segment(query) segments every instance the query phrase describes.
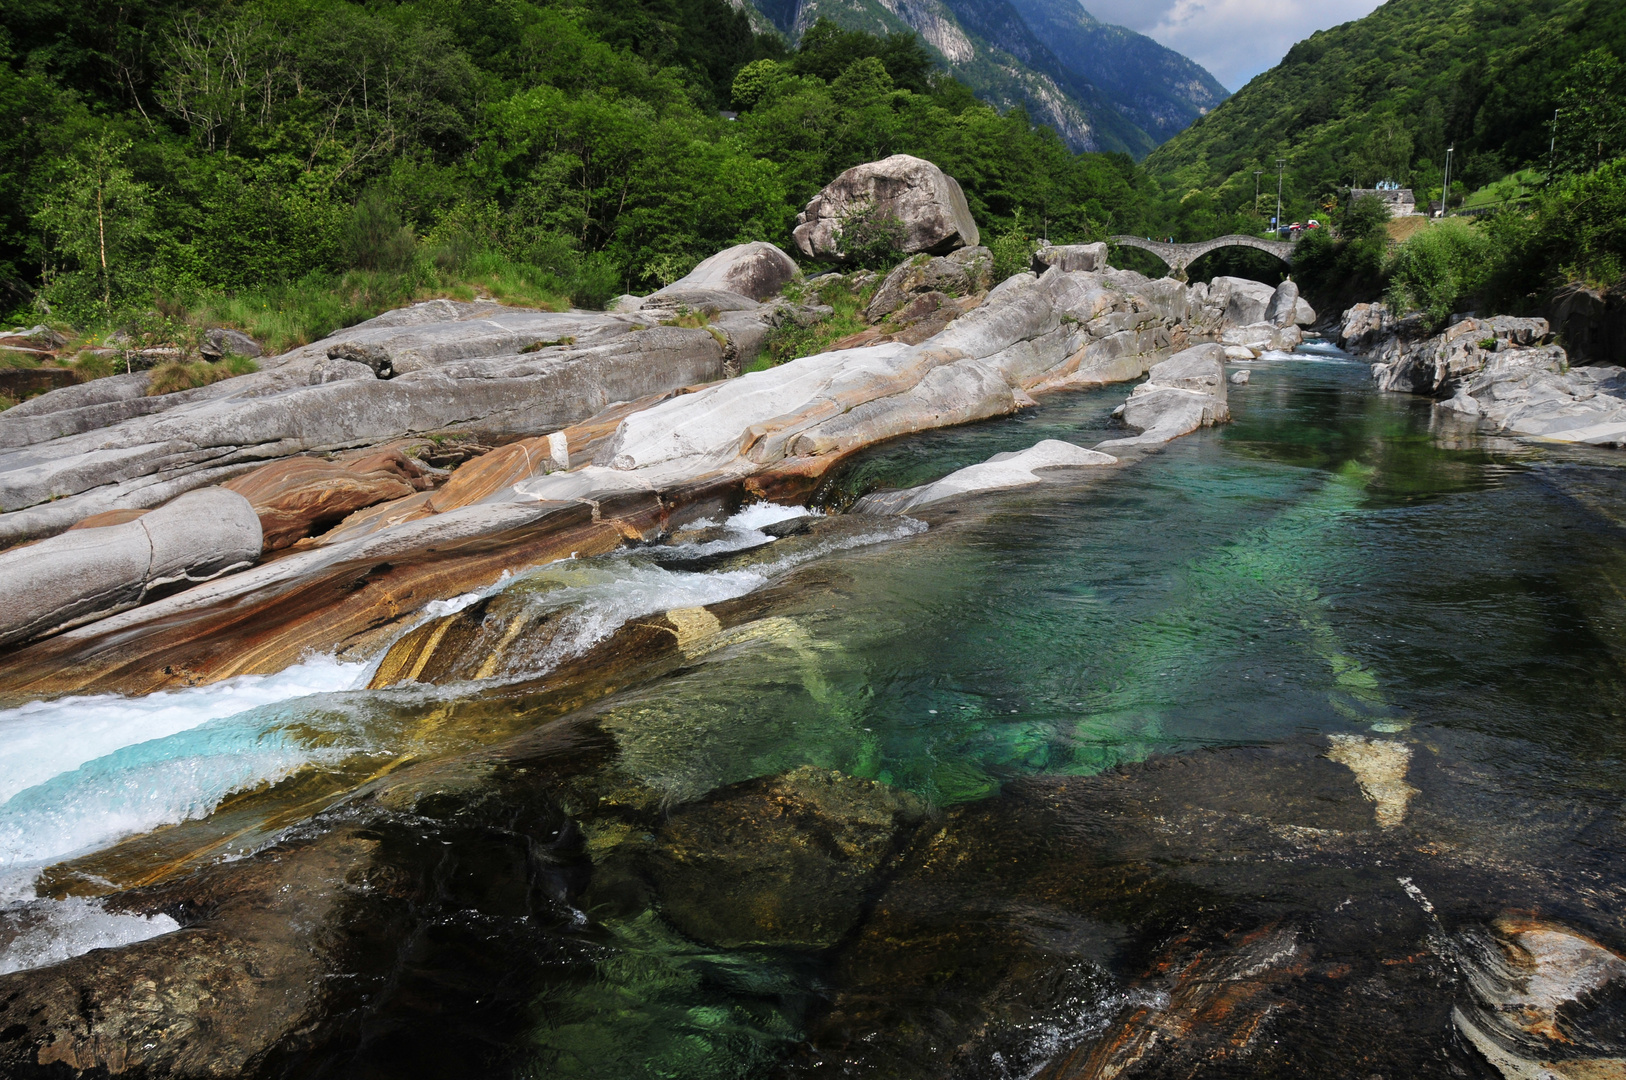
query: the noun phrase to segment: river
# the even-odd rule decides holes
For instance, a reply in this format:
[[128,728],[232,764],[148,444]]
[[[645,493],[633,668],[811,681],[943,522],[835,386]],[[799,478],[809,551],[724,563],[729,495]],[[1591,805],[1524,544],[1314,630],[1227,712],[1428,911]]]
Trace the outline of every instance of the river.
[[[1498,1076],[1453,1011],[1490,1008],[1474,955],[1515,919],[1541,919],[1617,950],[1626,945],[1621,787],[1626,783],[1626,474],[1614,454],[1497,439],[1439,418],[1422,399],[1375,392],[1366,366],[1326,352],[1252,365],[1252,383],[1231,389],[1232,418],[1106,475],[974,500],[920,524],[839,513],[865,491],[916,484],[1048,437],[1089,445],[1108,437],[1124,388],[1052,396],[1016,417],[900,439],[865,452],[825,487],[814,529],[766,543],[791,512],[756,508],[676,545],[554,565],[436,608],[438,615],[501,595],[553,613],[546,642],[508,642],[481,679],[367,689],[373,669],[313,656],[291,671],[131,700],[109,696],[36,703],[0,713],[0,973],[175,931],[187,913],[104,909],[96,893],[159,880],[165,867],[241,859],[272,843],[360,819],[394,864],[434,885],[393,907],[383,885],[348,899],[341,985],[323,999],[321,1024],[252,1064],[260,1075],[413,1077],[1106,1076],[1127,1060],[1144,1075]],[[745,604],[749,616],[691,647],[660,666],[565,693],[548,673],[661,612],[700,612]],[[1570,1056],[1615,1058],[1624,1010],[1599,989],[1584,1022],[1564,1013]],[[410,774],[438,786],[364,815],[356,800]]]

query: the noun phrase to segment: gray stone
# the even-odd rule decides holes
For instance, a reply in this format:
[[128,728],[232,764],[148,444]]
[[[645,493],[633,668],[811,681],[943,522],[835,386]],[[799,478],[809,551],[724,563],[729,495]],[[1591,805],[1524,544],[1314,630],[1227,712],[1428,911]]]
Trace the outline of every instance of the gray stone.
[[1231,385],[1239,386],[1248,384],[1251,379],[1251,372],[1248,370],[1238,370],[1230,374],[1229,381]]
[[866,317],[874,323],[907,304],[913,297],[932,292],[941,292],[951,296],[968,295],[986,290],[990,284],[992,260],[991,251],[981,246],[963,248],[941,257],[917,255],[901,263],[890,272],[876,291],[866,311]]
[[374,368],[368,364],[347,359],[329,357],[319,361],[311,369],[309,381],[311,386],[351,379],[376,379],[377,375]]
[[259,557],[262,543],[260,521],[247,499],[233,492],[215,488],[188,494],[125,524],[71,531],[35,544],[0,552],[0,577],[8,582],[7,602],[0,614],[0,646],[29,640],[133,607],[153,596],[251,566]]
[[1097,449],[1161,444],[1203,427],[1224,422],[1229,418],[1224,367],[1224,348],[1216,344],[1204,344],[1185,350],[1150,369],[1147,382],[1137,386],[1117,415],[1127,427],[1139,429],[1139,435],[1103,442]]
[[996,454],[985,462],[961,469],[931,484],[899,491],[872,494],[861,499],[853,508],[856,513],[903,514],[918,510],[937,502],[966,495],[1036,485],[1055,477],[1055,471],[1094,468],[1117,464],[1117,458],[1058,440],[1044,440],[1024,451]]
[[690,273],[654,294],[658,296],[666,292],[698,289],[731,292],[760,302],[776,295],[800,273],[796,263],[778,247],[770,243],[757,241],[735,246],[716,253],[699,263]]
[[264,355],[264,350],[254,338],[238,330],[226,328],[214,328],[207,331],[199,352],[207,359],[216,360],[228,355],[235,355],[250,358],[257,358]]
[[1234,326],[1246,326],[1266,322],[1266,312],[1276,291],[1269,286],[1247,279],[1221,276],[1213,279],[1210,285],[1209,302],[1221,309],[1224,322]]
[[[375,343],[345,341],[329,347],[326,353],[326,360],[366,366],[379,379],[393,378],[396,373],[390,352],[386,346]],[[324,378],[313,382],[332,381]]]
[[1033,256],[1032,269],[1037,273],[1041,273],[1053,266],[1069,272],[1088,272],[1101,271],[1107,268],[1108,250],[1105,242],[1090,244],[1064,245],[1047,245],[1038,249]]
[[1280,328],[1296,325],[1297,307],[1299,300],[1299,291],[1297,285],[1289,278],[1279,284],[1273,293],[1264,313],[1263,321]]
[[844,258],[837,248],[836,234],[846,213],[869,210],[877,215],[895,218],[902,224],[903,240],[899,249],[907,254],[921,253],[944,254],[957,248],[978,245],[980,236],[960,185],[931,162],[899,153],[880,161],[859,165],[845,171],[813,198],[799,215],[793,235],[800,251],[807,257],[829,260]]

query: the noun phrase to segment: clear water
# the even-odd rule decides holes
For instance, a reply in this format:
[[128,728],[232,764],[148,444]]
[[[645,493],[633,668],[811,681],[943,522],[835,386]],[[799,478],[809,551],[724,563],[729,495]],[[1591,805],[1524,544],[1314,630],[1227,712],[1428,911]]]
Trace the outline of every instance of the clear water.
[[[396,973],[360,1031],[287,1058],[302,1075],[439,1075],[477,1059],[491,1076],[1032,1075],[1051,1054],[1090,1039],[1125,1008],[1162,994],[1142,977],[1151,955],[1180,936],[1290,924],[1326,964],[1391,979],[1442,934],[1515,908],[1565,920],[1619,949],[1624,943],[1621,811],[1626,722],[1626,471],[1612,454],[1520,444],[1449,424],[1416,399],[1376,394],[1365,366],[1319,356],[1265,361],[1232,396],[1233,424],[1183,439],[1110,476],[981,499],[913,534],[883,533],[800,560],[727,563],[767,536],[705,539],[714,569],[675,571],[645,552],[504,582],[569,600],[596,642],[638,615],[777,587],[770,609],[726,645],[561,719],[520,677],[545,675],[549,654],[490,683],[366,692],[315,661],[279,695],[261,683],[236,711],[216,699],[86,703],[72,719],[96,737],[74,752],[41,749],[51,704],[0,714],[0,759],[20,762],[0,810],[0,856],[31,869],[164,821],[202,820],[226,793],[314,771],[330,777],[333,800],[403,753],[430,761],[554,722],[582,725],[599,741],[556,796],[584,832],[592,866],[546,915],[453,909]],[[637,874],[639,834],[743,784],[810,764],[912,793],[965,854],[963,881],[917,852],[868,885],[872,905],[835,945],[717,945],[684,932],[685,914]],[[1123,388],[1053,398],[1018,417],[897,440],[852,461],[819,497],[834,512],[872,488],[911,486],[1044,438],[1101,441]],[[1372,1020],[1352,1004],[1319,1014],[1310,990],[1294,990],[1281,1022],[1332,1075],[1483,1075],[1449,1029],[1449,972],[1395,996],[1392,1060],[1357,1074],[1346,1058]],[[1324,758],[1336,735],[1403,744],[1416,794],[1402,827],[1304,847],[1303,835],[1349,836],[1349,814],[1371,815],[1350,774]],[[627,791],[657,808],[650,824],[628,825]],[[501,971],[504,993],[478,992],[483,973]],[[708,904],[744,903],[720,890]]]

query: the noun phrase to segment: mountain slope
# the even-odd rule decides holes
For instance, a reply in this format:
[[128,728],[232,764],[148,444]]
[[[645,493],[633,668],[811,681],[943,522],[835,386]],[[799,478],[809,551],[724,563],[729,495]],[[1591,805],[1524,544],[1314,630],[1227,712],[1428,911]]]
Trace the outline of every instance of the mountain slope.
[[1225,90],[1200,66],[1142,36],[1098,22],[1073,0],[755,0],[757,11],[793,40],[821,17],[843,27],[875,33],[915,32],[953,75],[970,86],[979,97],[1003,109],[1022,104],[1036,121],[1053,127],[1075,150],[1121,151],[1138,158],[1225,98]]
[[1149,155],[1146,167],[1172,191],[1204,190],[1229,208],[1243,206],[1253,198],[1254,169],[1265,169],[1267,187],[1277,158],[1286,159],[1285,186],[1294,217],[1337,189],[1392,179],[1438,195],[1446,147],[1455,145],[1453,191],[1462,191],[1494,181],[1523,164],[1546,165],[1553,114],[1563,87],[1576,80],[1582,56],[1600,47],[1626,59],[1626,7],[1617,0],[1391,0],[1365,18],[1317,33],[1293,47],[1282,62]]

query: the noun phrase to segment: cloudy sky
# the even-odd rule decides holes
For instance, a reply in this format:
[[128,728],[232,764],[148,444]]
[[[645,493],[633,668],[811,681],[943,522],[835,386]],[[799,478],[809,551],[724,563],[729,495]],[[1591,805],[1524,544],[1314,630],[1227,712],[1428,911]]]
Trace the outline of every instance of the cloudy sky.
[[1381,0],[1083,0],[1083,6],[1098,19],[1134,29],[1185,55],[1207,68],[1228,90],[1237,91],[1253,77],[1275,65],[1293,44],[1315,31],[1359,18],[1380,6]]

